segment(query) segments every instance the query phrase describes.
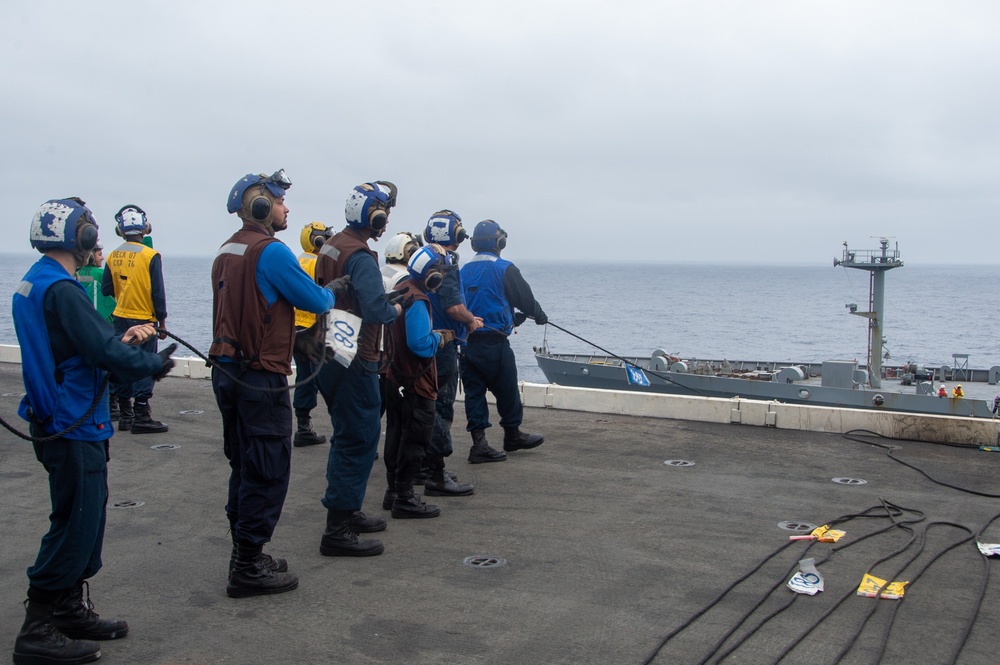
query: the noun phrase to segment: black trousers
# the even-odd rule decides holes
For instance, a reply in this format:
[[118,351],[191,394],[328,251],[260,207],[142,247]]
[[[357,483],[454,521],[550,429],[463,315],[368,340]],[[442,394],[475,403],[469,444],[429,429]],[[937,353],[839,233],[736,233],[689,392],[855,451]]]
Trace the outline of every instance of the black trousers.
[[411,485],[430,444],[435,420],[435,400],[420,396],[409,388],[402,388],[391,379],[386,378],[386,435],[384,460],[389,488],[394,489],[401,484]]

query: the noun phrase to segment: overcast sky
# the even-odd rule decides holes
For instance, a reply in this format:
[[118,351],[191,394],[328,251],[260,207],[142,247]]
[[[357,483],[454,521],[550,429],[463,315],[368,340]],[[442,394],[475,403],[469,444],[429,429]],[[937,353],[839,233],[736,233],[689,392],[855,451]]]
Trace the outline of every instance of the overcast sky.
[[394,181],[401,191],[388,231],[420,230],[435,209],[452,208],[470,229],[485,217],[497,220],[511,235],[505,256],[516,259],[830,263],[845,239],[857,249],[877,247],[876,236],[892,236],[907,263],[998,263],[996,227],[1000,221],[1000,2],[954,0],[532,1],[228,2],[87,1],[5,2],[0,161],[8,251],[28,251],[28,225],[45,199],[76,195],[86,200],[99,219],[104,243],[114,245],[112,214],[126,202],[144,206],[153,224],[155,246],[167,255],[211,255],[239,224],[223,207],[231,186],[245,173],[285,169],[292,180],[290,229],[279,236],[298,251],[298,229],[312,220],[343,227],[345,199],[354,185],[379,178]]

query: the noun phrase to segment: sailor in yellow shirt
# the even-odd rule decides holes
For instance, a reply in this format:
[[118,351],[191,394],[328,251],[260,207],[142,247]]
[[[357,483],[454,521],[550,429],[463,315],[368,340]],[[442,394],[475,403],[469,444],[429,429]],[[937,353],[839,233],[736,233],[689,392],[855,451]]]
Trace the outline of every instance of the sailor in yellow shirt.
[[[299,385],[294,389],[292,405],[295,413],[297,425],[293,441],[293,446],[300,447],[326,443],[326,437],[315,432],[312,427],[310,413],[317,405],[318,386],[315,380],[304,384],[305,380],[315,372],[317,368],[303,353],[296,349],[292,352],[296,370],[295,382]],[[298,256],[299,264],[310,277],[315,279],[315,267],[319,249],[332,234],[331,230],[325,225],[319,222],[312,222],[304,227],[300,233],[300,244],[304,252]],[[297,332],[313,326],[317,318],[312,312],[295,309],[295,325]]]
[[[157,323],[161,331],[159,338],[165,339],[166,300],[160,253],[143,243],[143,237],[151,233],[151,226],[144,211],[138,205],[130,204],[121,208],[115,216],[116,233],[126,241],[107,256],[101,288],[103,295],[115,297],[117,304],[113,313],[113,322],[116,332],[122,333],[135,325]],[[112,397],[117,399],[119,407],[118,431],[131,430],[133,434],[167,432],[169,426],[152,418],[149,403],[153,390],[153,380],[149,378],[129,384],[111,383],[110,390]],[[157,337],[153,336],[141,345],[145,351],[157,352]]]

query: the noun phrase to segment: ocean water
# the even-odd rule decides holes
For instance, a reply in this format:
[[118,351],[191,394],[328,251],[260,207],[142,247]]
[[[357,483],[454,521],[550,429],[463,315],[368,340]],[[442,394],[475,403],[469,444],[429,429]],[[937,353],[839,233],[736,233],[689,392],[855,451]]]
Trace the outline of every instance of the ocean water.
[[[868,309],[869,273],[823,265],[736,265],[555,263],[517,262],[522,272],[552,322],[619,356],[648,356],[657,347],[684,358],[817,362],[833,359],[865,359],[867,342],[866,319],[848,314],[846,303],[856,303],[860,312]],[[891,363],[914,361],[928,365],[955,364],[951,354],[969,354],[969,368],[1000,366],[1000,348],[996,334],[1000,266],[905,265],[886,274],[885,335]],[[206,354],[211,338],[211,257],[163,257],[169,314],[168,329]],[[531,351],[545,342],[551,351],[566,353],[601,353],[594,347],[552,327],[527,322],[511,337],[521,380],[545,382]],[[0,296],[7,304],[18,282],[38,254],[0,254]],[[0,320],[0,344],[17,343],[8,304]],[[182,347],[177,355],[194,355]]]

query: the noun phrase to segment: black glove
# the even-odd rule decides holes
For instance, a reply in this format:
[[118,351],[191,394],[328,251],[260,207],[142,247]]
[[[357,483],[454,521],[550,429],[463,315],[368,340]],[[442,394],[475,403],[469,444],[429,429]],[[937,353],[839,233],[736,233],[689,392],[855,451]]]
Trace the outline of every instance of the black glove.
[[520,312],[515,312],[513,319],[513,323],[514,327],[518,327],[526,321],[527,317],[526,313]]
[[540,309],[538,313],[534,318],[535,323],[538,325],[545,325],[548,321],[547,315],[543,312]]
[[414,296],[412,295],[407,296],[405,291],[399,290],[395,290],[386,294],[388,304],[393,305],[399,305],[404,312],[414,303]]
[[352,288],[350,275],[346,274],[326,284],[324,288],[334,294],[335,297],[338,301],[350,294]]
[[403,290],[394,290],[387,293],[386,296],[387,301],[390,305],[394,305],[399,303],[405,298],[406,292]]
[[294,352],[307,358],[311,363],[316,364],[320,363],[323,359],[324,349],[324,342],[320,317],[315,324],[305,329],[296,332],[294,342]]
[[175,342],[166,348],[158,352],[158,356],[164,361],[161,367],[153,376],[154,381],[158,381],[165,377],[174,366],[175,364],[170,355],[179,348]]

